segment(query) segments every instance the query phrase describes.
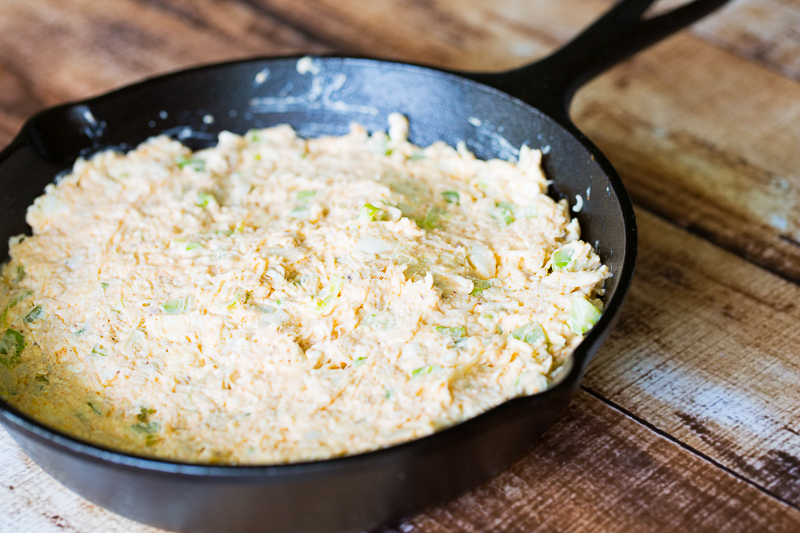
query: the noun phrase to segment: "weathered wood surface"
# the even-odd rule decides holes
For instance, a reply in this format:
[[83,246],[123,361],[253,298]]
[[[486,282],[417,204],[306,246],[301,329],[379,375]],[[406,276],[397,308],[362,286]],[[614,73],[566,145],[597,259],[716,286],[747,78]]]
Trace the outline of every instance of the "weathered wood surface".
[[[798,333],[800,264],[800,152],[799,3],[789,0],[736,0],[723,11],[603,75],[580,92],[572,109],[576,122],[610,156],[640,207],[641,253],[632,293],[619,325],[589,371],[583,392],[541,445],[500,477],[469,495],[398,525],[399,531],[720,530],[800,530],[800,454]],[[610,0],[452,0],[359,2],[355,0],[67,0],[3,0],[0,10],[0,147],[9,141],[27,117],[43,107],[96,94],[156,74],[197,64],[251,56],[328,51],[393,58],[465,70],[504,70],[539,57],[563,43],[610,5]],[[0,506],[0,531],[149,531],[86,503],[48,478],[3,434],[0,438]]]

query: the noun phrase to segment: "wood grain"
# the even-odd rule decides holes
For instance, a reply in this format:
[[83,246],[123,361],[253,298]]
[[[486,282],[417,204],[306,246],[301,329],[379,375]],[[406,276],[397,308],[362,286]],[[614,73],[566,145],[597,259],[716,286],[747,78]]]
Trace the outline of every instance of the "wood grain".
[[795,384],[800,383],[800,360],[795,356],[800,339],[800,287],[766,273],[747,262],[640,210],[640,252],[636,276],[621,320],[591,366],[583,385],[792,503],[800,506],[800,485],[796,484],[800,469],[800,395]]
[[[28,101],[48,106],[53,99],[60,101],[84,98],[158,74],[199,64],[260,55],[278,55],[304,52],[321,53],[329,51],[329,47],[301,32],[288,27],[245,4],[232,0],[183,0],[157,1],[117,0],[113,2],[38,0],[4,0],[0,22],[0,68],[11,73],[22,73]],[[35,112],[41,105],[25,105],[14,110],[18,114]],[[50,96],[46,102],[36,96],[43,92]],[[0,96],[0,104],[6,109],[15,107],[4,105],[4,97]],[[47,45],[41,47],[43,36]]]
[[450,532],[507,532],[570,531],[593,532],[704,531],[748,532],[763,529],[769,531],[793,531],[800,525],[800,515],[797,510],[781,504],[645,428],[585,393],[580,393],[536,447],[524,458],[487,485],[443,507],[414,518],[408,522],[415,529],[399,527],[400,531]]

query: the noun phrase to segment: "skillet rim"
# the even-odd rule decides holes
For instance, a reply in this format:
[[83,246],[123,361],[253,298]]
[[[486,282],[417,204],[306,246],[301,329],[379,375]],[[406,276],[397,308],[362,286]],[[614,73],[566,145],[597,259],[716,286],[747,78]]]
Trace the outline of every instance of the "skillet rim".
[[[408,70],[432,77],[443,77],[466,84],[497,98],[522,106],[562,129],[564,134],[579,142],[599,167],[614,192],[621,215],[624,241],[623,258],[616,285],[598,322],[571,355],[571,368],[564,378],[547,390],[531,395],[512,398],[478,415],[428,435],[370,451],[326,459],[292,463],[226,465],[222,464],[185,462],[133,454],[89,442],[48,426],[23,413],[0,398],[0,421],[11,424],[28,435],[57,447],[62,452],[98,463],[111,463],[118,467],[169,476],[185,476],[193,478],[234,479],[252,479],[264,477],[276,483],[285,477],[326,472],[333,473],[339,469],[367,468],[371,465],[392,461],[395,455],[416,454],[441,446],[441,441],[458,439],[480,431],[479,426],[491,419],[508,417],[511,411],[525,403],[545,402],[547,398],[577,388],[589,363],[613,327],[630,288],[638,250],[636,219],[632,201],[620,177],[606,157],[571,121],[565,109],[565,117],[557,117],[546,113],[536,106],[485,83],[470,79],[471,73],[460,73],[416,63],[376,59],[367,57],[317,54],[301,54],[281,56],[258,56],[195,66],[146,78],[85,99],[67,102],[41,110],[28,119],[14,138],[0,153],[0,166],[18,150],[27,144],[31,130],[46,116],[77,106],[88,106],[157,83],[198,72],[242,65],[284,61],[296,61],[306,57],[379,68],[384,65],[399,70]],[[90,153],[113,147],[101,145]]]

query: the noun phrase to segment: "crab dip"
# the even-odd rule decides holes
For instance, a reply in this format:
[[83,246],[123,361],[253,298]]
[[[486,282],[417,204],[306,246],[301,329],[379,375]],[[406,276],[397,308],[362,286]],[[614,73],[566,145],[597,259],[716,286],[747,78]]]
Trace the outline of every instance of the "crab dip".
[[568,371],[571,353],[600,316],[604,281],[610,274],[590,245],[580,240],[580,229],[567,204],[547,197],[540,152],[522,146],[518,162],[477,160],[462,143],[455,149],[439,141],[424,149],[407,142],[408,123],[402,115],[392,114],[388,133],[367,131],[356,124],[346,136],[302,139],[287,125],[237,134],[222,132],[216,147],[194,152],[166,136],[153,137],[128,154],[108,150],[76,162],[72,171],[47,188],[26,213],[33,235],[12,237],[0,288],[0,395],[10,404],[47,425],[93,443],[136,454],[190,462],[234,464],[264,464],[317,460],[372,450],[423,436],[477,415],[513,397],[542,392]]

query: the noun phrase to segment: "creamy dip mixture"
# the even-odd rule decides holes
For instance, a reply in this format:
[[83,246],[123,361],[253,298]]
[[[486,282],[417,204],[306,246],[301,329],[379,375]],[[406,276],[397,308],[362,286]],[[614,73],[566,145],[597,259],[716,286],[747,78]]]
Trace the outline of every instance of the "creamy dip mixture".
[[152,138],[127,154],[109,150],[76,162],[71,173],[49,186],[27,211],[33,236],[12,237],[0,287],[0,395],[12,405],[49,425],[92,442],[138,454],[194,462],[240,464],[308,461],[367,451],[420,437],[474,416],[511,398],[543,391],[568,370],[571,352],[601,315],[604,280],[610,275],[590,245],[580,240],[580,229],[564,201],[557,203],[545,194],[548,184],[540,166],[541,152],[522,147],[518,162],[478,160],[461,144],[455,150],[440,141],[424,149],[408,143],[406,118],[393,113],[388,134],[353,126],[349,135],[302,140],[288,125],[249,132],[243,136],[222,132],[217,147],[195,152],[164,136]]

